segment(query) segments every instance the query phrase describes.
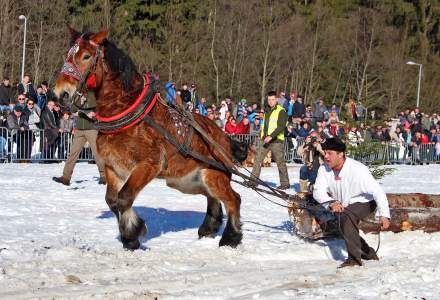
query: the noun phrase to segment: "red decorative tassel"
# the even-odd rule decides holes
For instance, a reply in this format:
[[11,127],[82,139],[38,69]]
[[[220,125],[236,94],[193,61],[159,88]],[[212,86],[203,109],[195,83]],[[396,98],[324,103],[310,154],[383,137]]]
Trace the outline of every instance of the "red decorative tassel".
[[96,78],[94,74],[93,74],[89,76],[86,81],[86,85],[88,89],[95,89],[96,87]]

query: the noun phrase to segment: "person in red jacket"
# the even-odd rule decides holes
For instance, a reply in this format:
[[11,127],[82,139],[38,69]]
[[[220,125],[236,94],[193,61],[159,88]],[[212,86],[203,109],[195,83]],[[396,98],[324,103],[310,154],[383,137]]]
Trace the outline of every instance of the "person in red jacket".
[[427,134],[422,133],[420,139],[422,144],[429,144],[429,139]]
[[249,119],[245,117],[246,118],[243,118],[241,122],[237,125],[236,130],[236,134],[249,134],[250,132],[250,128]]
[[232,116],[231,115],[228,119],[228,120],[225,125],[225,133],[230,134],[236,134],[237,128],[236,119]]

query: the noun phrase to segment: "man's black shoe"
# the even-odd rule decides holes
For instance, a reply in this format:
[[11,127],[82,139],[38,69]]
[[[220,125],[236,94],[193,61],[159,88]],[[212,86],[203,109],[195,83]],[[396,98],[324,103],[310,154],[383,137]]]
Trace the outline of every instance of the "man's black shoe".
[[352,258],[349,258],[346,260],[339,266],[337,267],[340,268],[351,267],[358,266],[362,266],[362,263],[361,263],[356,260]]
[[53,181],[64,184],[64,185],[69,186],[70,184],[70,180],[68,180],[63,177],[53,177],[53,179],[52,177]]
[[281,184],[283,185],[279,185],[277,188],[277,189],[282,190],[286,190],[290,188],[290,185]]
[[106,184],[106,179],[102,177],[100,177],[98,183],[99,184],[106,185],[107,183]]

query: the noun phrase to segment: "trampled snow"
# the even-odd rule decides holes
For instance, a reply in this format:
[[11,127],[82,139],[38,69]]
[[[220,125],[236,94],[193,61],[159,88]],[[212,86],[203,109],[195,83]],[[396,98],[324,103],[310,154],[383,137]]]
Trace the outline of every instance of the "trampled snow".
[[[98,171],[95,165],[80,163],[76,167],[71,187],[52,182],[51,177],[61,175],[63,164],[42,165],[38,164],[5,164],[0,166],[0,299],[156,299],[298,299],[440,299],[440,233],[428,234],[419,231],[399,233],[382,233],[379,253],[380,261],[367,261],[363,267],[337,270],[337,266],[346,258],[346,252],[342,242],[338,240],[307,242],[292,234],[292,226],[285,208],[269,203],[250,190],[234,184],[234,188],[242,195],[243,243],[236,249],[218,246],[221,232],[214,238],[198,239],[197,230],[204,217],[207,202],[203,196],[185,195],[166,186],[164,180],[153,180],[141,193],[134,204],[135,210],[147,222],[149,231],[142,244],[142,250],[124,251],[119,240],[116,220],[104,201],[105,187],[97,184]],[[398,166],[396,172],[380,181],[386,192],[416,192],[440,194],[440,165],[423,166]],[[262,179],[274,184],[278,184],[278,173],[276,167],[262,169]],[[299,165],[290,165],[289,172],[292,184],[297,188]],[[365,237],[372,247],[377,247],[378,235],[369,234]]]

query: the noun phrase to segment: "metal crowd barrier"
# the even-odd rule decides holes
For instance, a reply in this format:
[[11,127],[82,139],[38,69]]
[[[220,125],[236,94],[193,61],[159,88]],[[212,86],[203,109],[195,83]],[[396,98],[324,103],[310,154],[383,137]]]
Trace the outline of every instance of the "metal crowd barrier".
[[[0,127],[0,162],[44,162],[48,163],[52,162],[65,161],[69,154],[73,138],[72,133],[61,133],[57,131],[45,130],[32,130],[18,131]],[[361,157],[354,156],[353,158],[367,164],[377,161],[381,161],[387,164],[410,164],[433,163],[440,163],[440,144],[424,144],[416,146],[403,144],[374,142],[378,144],[377,151],[369,155]],[[302,158],[297,151],[299,146],[304,143],[304,139],[286,138],[284,146],[285,148],[285,161],[291,163],[302,163]],[[233,135],[233,138],[250,145],[252,144],[258,147],[261,140],[258,135],[244,134],[240,135]],[[88,161],[93,161],[93,156],[90,148],[87,143],[81,153],[79,160]]]
[[[417,146],[415,145],[399,144],[391,142],[383,143],[372,141],[377,144],[377,151],[369,155],[360,157],[355,155],[353,158],[367,164],[379,161],[383,162],[385,164],[412,164],[435,163],[440,163],[440,144],[422,144]],[[285,161],[291,163],[302,163],[302,158],[297,151],[299,146],[300,146],[304,143],[304,139],[285,138]],[[233,138],[249,144],[254,144],[257,148],[261,140],[258,135],[233,135]]]
[[[46,163],[57,162],[66,160],[70,152],[73,138],[73,134],[68,132],[61,133],[57,130],[10,130],[0,126],[0,162],[42,162]],[[93,156],[90,148],[87,143],[80,154],[79,160],[86,161],[93,161]]]

